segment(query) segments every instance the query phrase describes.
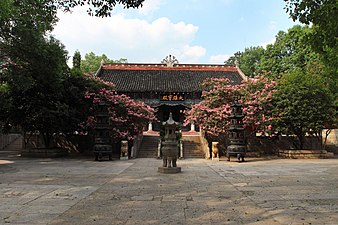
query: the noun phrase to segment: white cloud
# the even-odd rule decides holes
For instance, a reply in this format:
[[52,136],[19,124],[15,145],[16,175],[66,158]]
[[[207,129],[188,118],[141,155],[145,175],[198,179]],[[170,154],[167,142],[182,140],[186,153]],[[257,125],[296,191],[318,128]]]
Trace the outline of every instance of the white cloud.
[[184,55],[191,57],[199,57],[204,56],[206,52],[205,48],[204,48],[201,46],[193,46],[185,45],[183,49]]
[[198,63],[200,58],[204,56],[206,52],[206,49],[201,46],[197,46],[183,45],[177,53],[177,57],[180,61],[182,63]]
[[153,13],[155,11],[159,9],[161,4],[163,4],[163,1],[161,0],[147,0],[143,2],[142,7],[141,6],[138,10],[137,8],[138,13],[139,13],[143,15],[149,15]]
[[196,46],[191,44],[195,37],[198,30],[197,26],[183,22],[174,23],[165,17],[159,18],[151,22],[140,19],[130,19],[122,14],[114,15],[108,18],[101,18],[91,17],[84,11],[77,10],[72,13],[63,14],[62,12],[58,13],[60,20],[52,33],[65,45],[72,57],[74,51],[78,49],[81,53],[83,57],[85,53],[93,52],[98,55],[105,53],[111,59],[127,58],[128,62],[160,62],[166,55],[177,53],[176,57],[183,63],[188,61],[197,63],[200,58],[205,54],[206,50],[201,46]]
[[214,55],[210,57],[209,62],[209,63],[214,64],[224,64],[225,61],[229,59],[232,55],[220,54],[218,55]]

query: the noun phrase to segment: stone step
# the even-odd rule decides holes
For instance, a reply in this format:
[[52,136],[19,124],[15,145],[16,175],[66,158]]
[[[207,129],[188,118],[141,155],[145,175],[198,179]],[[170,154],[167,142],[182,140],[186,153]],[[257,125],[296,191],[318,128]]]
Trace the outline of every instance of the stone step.
[[[202,145],[201,145],[199,136],[184,136],[182,137],[184,153],[184,158],[204,158],[204,153],[202,150]],[[144,136],[143,139],[138,156],[138,158],[152,158],[157,157],[157,152],[159,136]]]
[[186,157],[187,156],[201,156],[204,154],[200,153],[192,153],[188,152],[190,153],[185,152],[184,156]]
[[183,145],[183,149],[184,153],[183,154],[184,158],[204,158],[204,152],[202,151],[202,147],[199,136],[183,136],[182,139]]
[[157,150],[158,146],[159,136],[155,136],[145,135],[143,138],[137,158],[153,158],[157,156]]

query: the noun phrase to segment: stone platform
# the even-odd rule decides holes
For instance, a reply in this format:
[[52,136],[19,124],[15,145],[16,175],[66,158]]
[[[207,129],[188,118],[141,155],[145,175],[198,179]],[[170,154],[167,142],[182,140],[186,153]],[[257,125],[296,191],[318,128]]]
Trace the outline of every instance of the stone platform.
[[53,158],[64,157],[68,155],[68,150],[59,148],[34,148],[32,149],[23,149],[21,153],[21,156],[25,157],[38,158]]
[[85,224],[104,225],[155,225],[162,224],[189,225],[240,224],[261,225],[310,224],[315,225],[320,224],[335,225],[338,220],[338,159],[301,159],[297,160],[269,158],[246,158],[246,163],[242,163],[199,159],[187,159],[178,161],[184,172],[165,176],[157,171],[161,160],[146,158],[123,161],[118,160],[97,162],[91,157],[73,157],[51,159],[17,158],[10,157],[5,158],[0,155],[0,224],[31,225],[81,225]]
[[168,174],[180,173],[181,171],[181,167],[169,167],[171,168],[167,167],[158,167],[158,172]]
[[334,158],[334,154],[325,150],[279,150],[279,156],[284,158],[299,159],[321,159]]

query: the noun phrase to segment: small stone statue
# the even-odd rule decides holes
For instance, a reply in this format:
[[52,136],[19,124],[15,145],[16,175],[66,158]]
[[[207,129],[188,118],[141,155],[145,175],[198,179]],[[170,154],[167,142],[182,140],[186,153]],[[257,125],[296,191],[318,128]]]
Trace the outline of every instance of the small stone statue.
[[218,144],[220,143],[216,142],[212,142],[212,160],[219,159],[219,153]]
[[124,160],[128,159],[128,141],[121,141],[121,152],[120,159],[124,159]]

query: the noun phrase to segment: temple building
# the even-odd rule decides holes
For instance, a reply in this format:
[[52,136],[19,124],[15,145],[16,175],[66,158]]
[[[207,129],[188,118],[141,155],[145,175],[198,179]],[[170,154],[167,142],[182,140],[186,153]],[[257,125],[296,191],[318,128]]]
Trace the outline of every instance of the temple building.
[[[239,84],[246,77],[237,67],[233,66],[209,64],[179,64],[176,58],[172,56],[167,56],[161,63],[157,64],[147,63],[148,64],[140,63],[108,64],[102,63],[96,74],[96,76],[106,81],[111,82],[115,85],[116,91],[120,94],[125,94],[133,99],[142,101],[154,108],[159,121],[164,121],[168,120],[171,111],[174,120],[182,123],[184,120],[184,110],[191,108],[191,106],[201,101],[202,89],[202,82],[208,78],[228,78],[232,84]],[[159,130],[159,123],[154,124],[150,124],[149,129]],[[184,129],[192,129],[189,126]]]

